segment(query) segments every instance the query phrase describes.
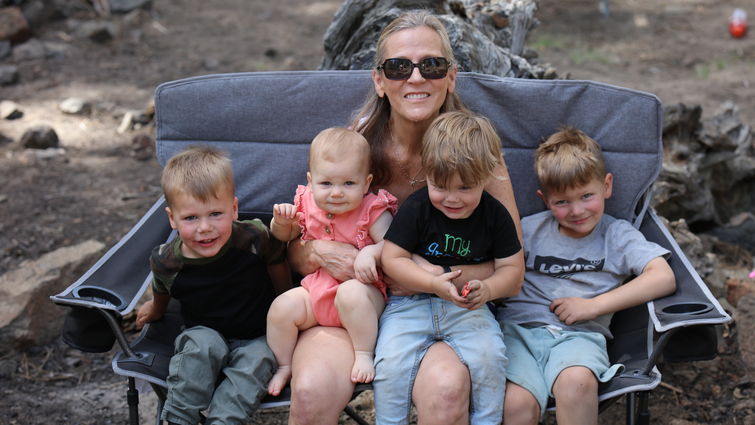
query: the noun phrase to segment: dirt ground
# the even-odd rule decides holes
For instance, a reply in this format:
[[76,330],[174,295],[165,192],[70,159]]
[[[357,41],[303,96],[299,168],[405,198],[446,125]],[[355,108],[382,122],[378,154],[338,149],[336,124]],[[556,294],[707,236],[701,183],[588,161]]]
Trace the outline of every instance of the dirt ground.
[[[36,124],[48,124],[56,130],[66,154],[42,160],[20,149],[16,142],[0,141],[0,275],[25,259],[34,259],[49,251],[93,239],[112,246],[159,195],[159,167],[150,150],[131,143],[135,136],[152,134],[152,126],[117,133],[124,111],[146,109],[157,83],[207,73],[318,68],[323,53],[322,37],[341,1],[283,0],[170,1],[154,0],[151,12],[112,19],[119,26],[115,39],[103,44],[77,38],[66,21],[51,21],[36,29],[35,38],[57,45],[64,53],[51,58],[17,62],[8,57],[3,61],[19,65],[20,82],[1,88],[0,99],[16,101],[24,111],[22,119],[0,121],[0,135],[17,142],[26,128]],[[540,0],[537,16],[542,24],[530,34],[527,46],[540,54],[540,61],[554,65],[562,77],[597,80],[655,93],[666,104],[702,105],[704,117],[711,116],[723,101],[730,100],[739,106],[744,122],[755,125],[755,35],[737,41],[727,34],[727,19],[734,7],[746,8],[755,22],[755,0],[610,0],[611,16],[605,17],[598,12],[598,0]],[[124,381],[110,373],[110,354],[86,356],[57,342],[18,353],[0,353],[0,424],[127,424]],[[718,359],[690,364],[661,364],[665,383],[651,395],[651,413],[655,423],[680,425],[699,424],[755,424],[752,381],[736,355],[736,327],[726,327]],[[87,116],[64,115],[57,107],[60,102],[73,95],[93,102],[93,112]],[[253,423],[276,424],[286,422],[286,408],[258,414]],[[623,403],[617,403],[601,416],[601,424],[622,423]],[[146,395],[143,420],[151,421],[154,396]],[[82,0],[79,19],[95,18]]]

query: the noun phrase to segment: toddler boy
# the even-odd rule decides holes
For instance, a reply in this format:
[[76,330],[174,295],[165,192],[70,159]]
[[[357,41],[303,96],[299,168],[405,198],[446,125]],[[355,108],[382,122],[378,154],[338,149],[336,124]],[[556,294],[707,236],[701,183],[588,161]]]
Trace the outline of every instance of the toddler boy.
[[185,328],[175,340],[175,353],[169,363],[168,392],[161,419],[173,424],[192,425],[200,423],[200,411],[207,410],[207,424],[242,424],[250,417],[266,393],[266,386],[275,368],[275,360],[265,341],[267,311],[276,294],[290,287],[285,258],[285,245],[271,236],[268,229],[260,220],[238,221],[238,207],[230,160],[217,150],[205,147],[190,147],[169,160],[162,174],[162,187],[168,203],[166,210],[172,228],[177,230],[178,236],[172,241],[157,247],[152,251],[150,262],[153,273],[153,299],[144,304],[137,313],[137,327],[159,319],[165,313],[170,297],[179,301]]
[[[422,162],[428,186],[410,195],[400,208],[386,235],[382,255],[383,271],[402,287],[420,293],[412,296],[391,296],[381,318],[376,352],[375,405],[379,424],[407,423],[413,381],[426,350],[437,341],[445,341],[469,369],[471,380],[470,424],[500,424],[505,386],[506,358],[502,333],[486,303],[492,300],[517,294],[523,275],[523,256],[515,225],[506,208],[483,189],[489,180],[495,178],[494,171],[502,162],[500,139],[487,119],[464,112],[450,112],[441,115],[433,121],[423,137]],[[450,266],[493,262],[495,270],[487,279],[469,281],[464,289],[450,282],[459,276],[458,270],[452,272]],[[417,265],[412,259],[413,253],[442,268],[446,273],[436,275]]]

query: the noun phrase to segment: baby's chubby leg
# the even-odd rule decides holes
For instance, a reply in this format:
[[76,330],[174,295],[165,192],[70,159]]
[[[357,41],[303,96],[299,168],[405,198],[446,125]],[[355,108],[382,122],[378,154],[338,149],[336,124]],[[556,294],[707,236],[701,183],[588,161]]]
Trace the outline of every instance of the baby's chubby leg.
[[353,279],[343,282],[338,288],[335,301],[341,322],[351,338],[355,353],[355,361],[352,369],[351,378],[352,382],[371,382],[375,377],[374,360],[374,351],[378,329],[378,319],[384,308],[385,304],[383,296],[377,288]]
[[308,291],[304,288],[298,287],[287,291],[276,298],[269,309],[267,319],[267,342],[274,354],[277,362],[278,368],[268,384],[268,393],[272,395],[278,395],[286,385],[291,377],[291,364],[294,350],[298,337],[299,331],[309,329],[317,324],[313,311]]

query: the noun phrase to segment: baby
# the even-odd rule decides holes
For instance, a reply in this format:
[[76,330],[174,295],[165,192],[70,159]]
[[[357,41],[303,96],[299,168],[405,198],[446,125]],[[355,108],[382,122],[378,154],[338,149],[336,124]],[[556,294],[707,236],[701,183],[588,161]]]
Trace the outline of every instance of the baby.
[[383,310],[386,297],[386,287],[381,278],[379,267],[384,235],[390,224],[397,205],[397,199],[382,189],[376,195],[369,192],[371,182],[369,146],[364,137],[355,131],[343,128],[330,128],[319,133],[312,142],[309,157],[308,185],[297,188],[294,204],[274,204],[271,232],[280,240],[289,241],[301,235],[304,240],[322,239],[350,243],[360,250],[354,262],[356,279],[339,282],[321,268],[303,279],[300,287],[289,290],[275,300],[268,314],[267,339],[278,363],[278,368],[268,387],[268,392],[273,395],[279,394],[291,377],[291,362],[299,331],[305,330],[317,325],[344,327],[349,333],[355,352],[355,360],[351,375],[352,382],[370,382],[374,378],[373,353],[377,335],[378,318]]

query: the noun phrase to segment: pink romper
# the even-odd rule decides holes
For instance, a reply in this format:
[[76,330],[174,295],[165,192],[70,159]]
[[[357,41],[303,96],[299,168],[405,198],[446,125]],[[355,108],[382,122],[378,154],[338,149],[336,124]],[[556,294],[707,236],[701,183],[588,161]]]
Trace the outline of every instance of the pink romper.
[[[308,187],[299,185],[296,191],[294,203],[300,213],[299,220],[303,240],[328,240],[349,243],[359,249],[374,243],[369,234],[370,227],[384,211],[388,210],[391,214],[395,214],[397,207],[397,199],[385,190],[379,190],[377,194],[369,193],[364,197],[359,207],[349,212],[335,216],[319,208],[315,203],[312,193]],[[326,270],[321,268],[303,278],[301,285],[309,291],[315,317],[320,325],[342,327],[334,301],[337,289],[340,282],[329,275]],[[385,283],[381,280],[372,283],[387,299]]]

